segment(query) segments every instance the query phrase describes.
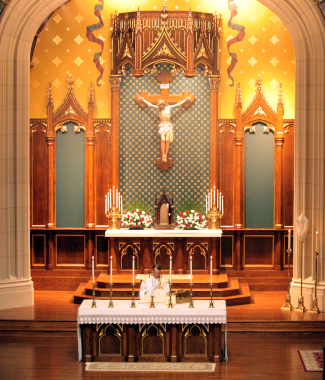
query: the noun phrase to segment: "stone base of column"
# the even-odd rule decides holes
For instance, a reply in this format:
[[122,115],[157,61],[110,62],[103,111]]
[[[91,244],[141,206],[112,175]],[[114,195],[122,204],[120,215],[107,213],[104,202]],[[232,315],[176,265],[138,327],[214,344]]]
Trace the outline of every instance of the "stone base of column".
[[33,281],[29,279],[23,279],[19,280],[12,280],[0,282],[0,310],[15,308],[25,307],[34,305],[34,290]]
[[[304,298],[304,305],[306,308],[308,310],[312,308],[312,303],[315,296],[315,282],[309,279],[303,281],[302,290],[302,294]],[[291,285],[291,302],[294,308],[298,306],[298,299],[301,294],[301,284],[300,279],[293,279]],[[317,296],[318,306],[321,312],[325,311],[325,283],[317,284]]]

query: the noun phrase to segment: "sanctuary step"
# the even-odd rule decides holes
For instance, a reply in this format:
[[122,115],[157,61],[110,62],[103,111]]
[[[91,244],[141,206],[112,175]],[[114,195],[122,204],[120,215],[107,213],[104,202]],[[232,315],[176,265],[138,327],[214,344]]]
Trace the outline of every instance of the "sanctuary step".
[[[218,300],[222,299],[226,300],[227,306],[234,305],[238,305],[250,303],[251,297],[248,284],[244,283],[239,283],[237,278],[230,278],[225,274],[213,276],[213,299]],[[131,275],[121,275],[113,276],[113,299],[132,299]],[[193,276],[193,299],[210,299],[210,275],[197,274]],[[95,287],[95,295],[96,299],[108,299],[110,295],[110,291],[109,287],[110,277],[105,273],[101,273],[96,280]],[[86,283],[81,283],[74,295],[74,303],[80,304],[83,300],[92,298],[92,278]],[[182,279],[172,278],[172,291],[183,290],[190,291],[189,279]],[[135,294],[137,300],[138,298],[141,279],[135,279]]]

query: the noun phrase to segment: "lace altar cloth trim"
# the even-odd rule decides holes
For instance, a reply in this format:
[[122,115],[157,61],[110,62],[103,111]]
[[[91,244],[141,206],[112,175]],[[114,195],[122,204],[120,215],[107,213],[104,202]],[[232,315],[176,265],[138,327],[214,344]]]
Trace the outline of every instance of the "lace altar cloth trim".
[[187,304],[176,304],[173,309],[168,309],[165,305],[157,304],[155,309],[151,309],[146,305],[136,303],[136,308],[130,308],[130,300],[113,300],[114,308],[108,308],[108,301],[104,300],[96,300],[97,308],[91,308],[92,300],[84,300],[78,310],[78,324],[96,324],[101,323],[134,324],[155,323],[178,324],[176,323],[191,324],[195,323],[202,324],[227,324],[225,301],[221,300],[214,301],[214,309],[208,308],[209,300],[194,301],[194,309],[189,309]]

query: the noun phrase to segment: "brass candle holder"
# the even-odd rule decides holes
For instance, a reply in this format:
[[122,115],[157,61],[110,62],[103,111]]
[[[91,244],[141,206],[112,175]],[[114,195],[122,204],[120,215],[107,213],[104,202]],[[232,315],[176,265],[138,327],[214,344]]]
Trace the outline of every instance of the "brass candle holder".
[[310,313],[320,313],[320,311],[318,307],[317,292],[317,261],[319,253],[317,250],[315,253],[316,258],[315,267],[315,294],[314,298],[312,302],[312,308],[309,310],[307,311]]
[[92,291],[93,299],[91,308],[97,308],[95,298],[95,282],[93,282],[93,287]]
[[290,286],[290,281],[291,283],[290,276],[290,256],[292,252],[292,249],[287,249],[288,257],[288,295],[287,293],[285,304],[280,308],[283,310],[292,310],[293,308],[292,304],[291,303]]
[[154,301],[154,297],[155,296],[151,295],[151,299],[149,308],[155,308]]
[[134,302],[135,290],[135,284],[133,281],[132,286],[132,295],[131,308],[136,308],[135,301]]
[[211,230],[216,230],[220,228],[220,220],[223,216],[223,213],[214,205],[210,210],[208,216],[208,225]]
[[112,206],[106,215],[108,217],[108,221],[109,229],[115,230],[120,228],[120,223],[122,215],[119,213],[119,209],[114,205],[112,205]]
[[110,283],[110,297],[109,306],[107,307],[112,308],[114,308],[112,298],[112,292],[113,294],[112,287],[113,283],[111,281]]
[[303,279],[302,281],[303,273],[303,257],[304,247],[304,243],[302,240],[301,259],[301,294],[299,298],[298,299],[298,307],[293,310],[300,312],[305,312],[306,310],[305,306],[304,305],[304,298],[302,294],[303,284]]
[[173,283],[169,282],[169,299],[168,308],[172,308],[174,307],[172,301],[172,293],[171,288],[172,284]]
[[194,308],[193,299],[192,300],[193,294],[192,289],[193,285],[191,281],[190,283],[190,299],[189,308]]
[[213,299],[213,283],[210,283],[211,288],[210,291],[210,301],[209,308],[214,308]]

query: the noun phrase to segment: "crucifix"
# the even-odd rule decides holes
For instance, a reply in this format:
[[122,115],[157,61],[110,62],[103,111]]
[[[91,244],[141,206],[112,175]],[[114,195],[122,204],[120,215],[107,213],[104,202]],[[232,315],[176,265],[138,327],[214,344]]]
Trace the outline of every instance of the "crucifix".
[[189,93],[191,92],[185,91],[180,95],[170,95],[169,91],[169,87],[173,80],[173,75],[166,70],[163,70],[156,78],[157,82],[160,83],[160,94],[154,95],[148,95],[146,91],[141,91],[135,98],[135,102],[140,108],[153,107],[158,109],[159,111],[160,122],[158,126],[158,133],[160,136],[160,158],[156,159],[156,164],[161,170],[166,171],[173,165],[173,160],[169,156],[169,146],[173,141],[173,127],[170,120],[171,114],[171,109],[180,106],[184,108],[190,108],[194,103],[195,97]]

